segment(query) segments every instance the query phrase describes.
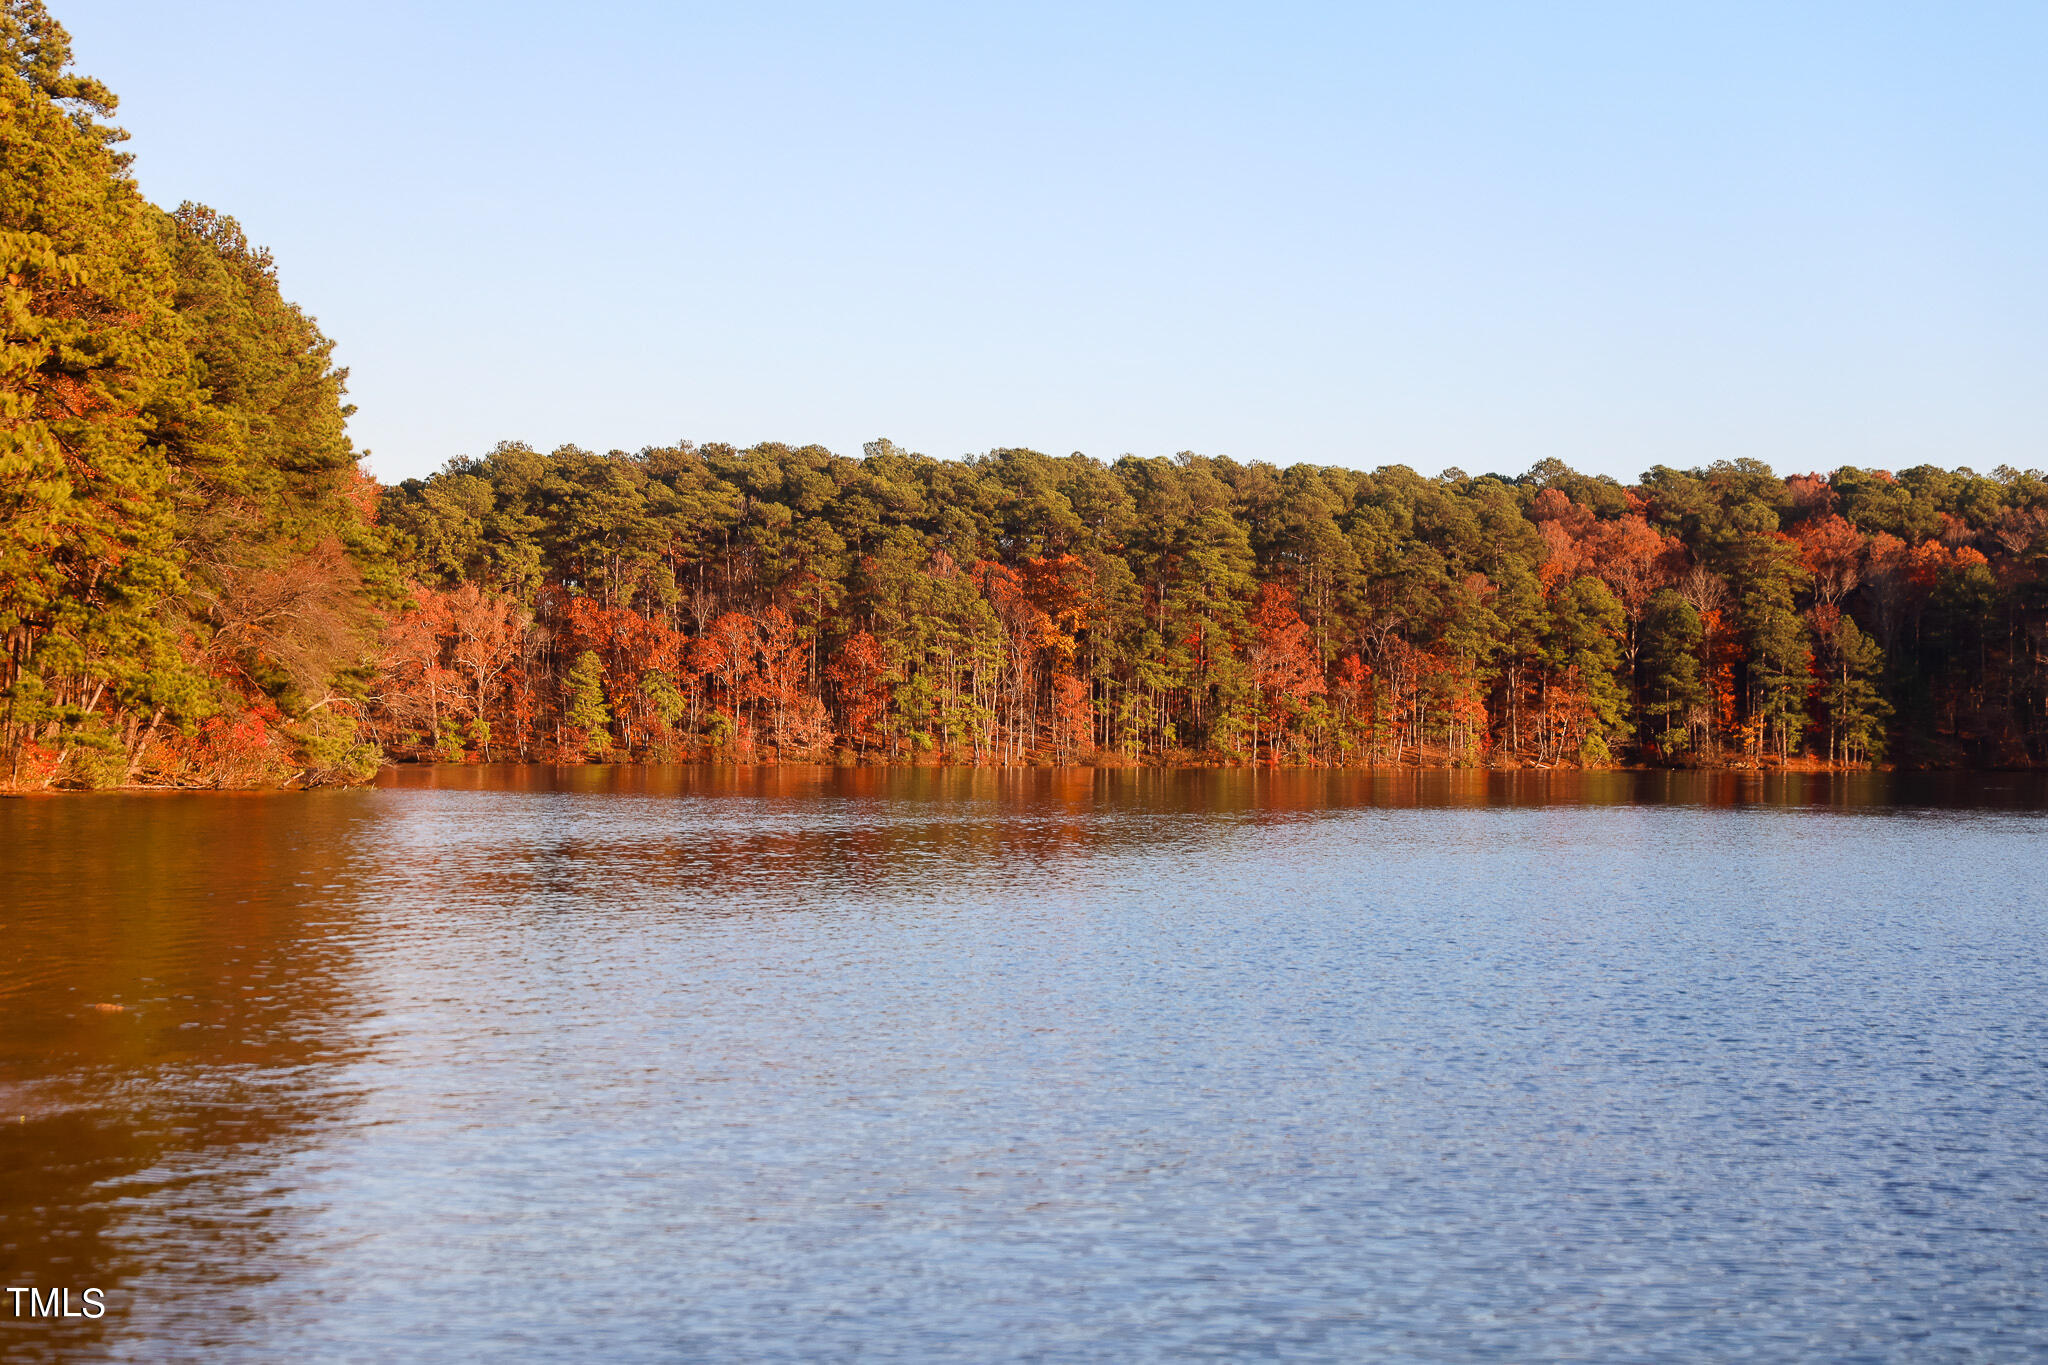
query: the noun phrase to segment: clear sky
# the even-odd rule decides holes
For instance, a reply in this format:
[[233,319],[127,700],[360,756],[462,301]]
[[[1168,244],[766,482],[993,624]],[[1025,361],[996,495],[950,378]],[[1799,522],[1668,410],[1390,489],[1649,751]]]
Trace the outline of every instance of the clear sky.
[[166,207],[191,197],[230,213],[278,255],[284,288],[337,338],[374,472],[396,480],[506,439],[604,449],[693,440],[820,442],[850,455],[878,435],[940,457],[1011,445],[1108,457],[1193,450],[1245,459],[1519,472],[1546,455],[1617,476],[1750,455],[1779,468],[2048,465],[2048,4],[1961,4],[865,5],[457,2],[325,4],[51,0],[86,70],[117,90],[143,190]]

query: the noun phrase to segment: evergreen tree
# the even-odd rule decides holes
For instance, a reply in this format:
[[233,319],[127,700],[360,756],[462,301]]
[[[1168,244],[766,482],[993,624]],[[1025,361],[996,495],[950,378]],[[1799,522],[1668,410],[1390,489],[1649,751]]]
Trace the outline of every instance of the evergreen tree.
[[194,412],[199,396],[188,380],[170,273],[150,206],[138,194],[111,148],[122,135],[99,120],[113,113],[114,99],[101,85],[71,74],[68,38],[37,0],[7,0],[0,7],[0,356],[0,637],[5,643],[0,739],[10,783],[33,785],[60,776],[91,782],[119,781],[128,766],[120,713],[197,717],[206,711],[203,683],[178,653],[176,634],[160,607],[184,588],[170,500],[171,466],[150,416],[164,408]]
[[564,721],[582,736],[582,747],[593,757],[602,756],[611,749],[610,726],[613,717],[605,701],[602,662],[594,651],[584,650],[576,658],[564,680]]
[[1875,681],[1882,667],[1882,653],[1876,642],[1863,633],[1852,618],[1843,614],[1822,637],[1823,684],[1819,698],[1827,720],[1830,762],[1862,763],[1882,759],[1885,749],[1882,722],[1892,711],[1879,694]]
[[0,782],[15,786],[119,783],[144,766],[160,781],[199,782],[362,776],[374,759],[353,730],[375,658],[374,601],[395,596],[387,553],[368,521],[368,492],[345,434],[340,375],[329,363],[331,344],[278,294],[267,254],[252,250],[233,221],[189,205],[170,216],[147,204],[128,177],[109,91],[70,70],[70,40],[38,0],[0,0],[0,350]]
[[1557,675],[1557,688],[1568,697],[1571,716],[1559,738],[1575,741],[1574,758],[1584,765],[1599,765],[1612,761],[1610,742],[1622,726],[1625,691],[1616,673],[1621,661],[1620,638],[1627,622],[1620,606],[1603,582],[1581,576],[1559,591],[1552,605],[1544,646],[1546,661]]
[[1696,740],[1694,718],[1709,702],[1702,678],[1701,655],[1705,636],[1698,611],[1677,592],[1667,587],[1658,591],[1649,602],[1642,627],[1643,711],[1649,722],[1650,738],[1662,754],[1669,755],[1694,747]]

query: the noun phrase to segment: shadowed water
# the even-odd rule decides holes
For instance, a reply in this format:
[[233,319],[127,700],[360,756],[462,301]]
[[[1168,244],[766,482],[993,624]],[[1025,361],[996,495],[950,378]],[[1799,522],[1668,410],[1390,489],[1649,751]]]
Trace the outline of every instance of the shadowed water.
[[1552,775],[467,768],[399,771],[374,790],[267,796],[122,796],[0,802],[0,1270],[9,1285],[102,1287],[106,1317],[52,1323],[0,1314],[6,1359],[1137,1359],[1200,1356],[1434,1360],[2025,1360],[2048,1355],[2048,790],[2037,779]]

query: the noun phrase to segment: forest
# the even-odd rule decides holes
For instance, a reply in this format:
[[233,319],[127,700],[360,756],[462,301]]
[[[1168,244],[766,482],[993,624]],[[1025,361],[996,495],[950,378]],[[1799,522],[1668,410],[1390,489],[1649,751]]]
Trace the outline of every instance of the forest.
[[1689,472],[1656,466],[1631,487],[1545,462],[1517,478],[1236,462],[1218,457],[1093,459],[1005,449],[959,461],[925,458],[877,441],[857,460],[819,448],[680,446],[604,454],[509,445],[382,491],[378,519],[408,584],[409,604],[389,628],[364,719],[390,753],[447,759],[682,759],[1014,763],[1252,763],[1399,765],[2035,765],[2048,738],[2048,485],[2039,473],[1847,469],[1784,478],[1744,458]]
[[377,494],[346,434],[345,376],[331,364],[332,346],[309,317],[281,298],[271,257],[252,246],[234,220],[195,204],[161,211],[136,189],[108,89],[72,71],[69,38],[38,0],[0,2],[0,466],[0,785],[13,790],[124,785],[248,786],[359,779],[381,761],[363,711],[385,620],[404,603],[400,568],[374,524]]
[[1739,452],[1702,470],[1654,466],[1631,486],[1547,460],[1516,476],[1180,456],[1100,460],[1015,449],[937,460],[876,440],[856,459],[815,446],[683,444],[604,453],[509,444],[386,488],[360,468],[332,342],[279,292],[274,264],[230,218],[197,204],[159,210],[135,188],[107,89],[72,72],[68,38],[37,0],[0,2],[0,328],[0,787],[264,786],[362,781],[387,761],[1558,766],[2038,766],[2048,759],[2048,482],[2039,471],[1852,467],[1782,477]]

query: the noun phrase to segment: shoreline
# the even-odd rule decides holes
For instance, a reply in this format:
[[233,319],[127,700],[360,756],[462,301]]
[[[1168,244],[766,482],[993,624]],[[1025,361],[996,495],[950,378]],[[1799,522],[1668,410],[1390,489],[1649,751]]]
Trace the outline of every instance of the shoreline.
[[403,759],[385,763],[369,776],[358,781],[229,786],[150,783],[95,787],[0,788],[0,799],[93,795],[196,794],[253,796],[370,787],[392,774],[471,770],[664,769],[761,772],[774,770],[1021,773],[1036,772],[1233,772],[1290,773],[1551,775],[1660,774],[1736,775],[1756,777],[1789,776],[2027,775],[2048,772],[2040,766],[1968,767],[1964,766],[1830,765],[1824,763],[1655,765],[1651,764],[1574,765],[1258,763],[1226,760],[1161,762],[975,763],[799,760],[650,760],[596,761],[508,760],[443,762]]

